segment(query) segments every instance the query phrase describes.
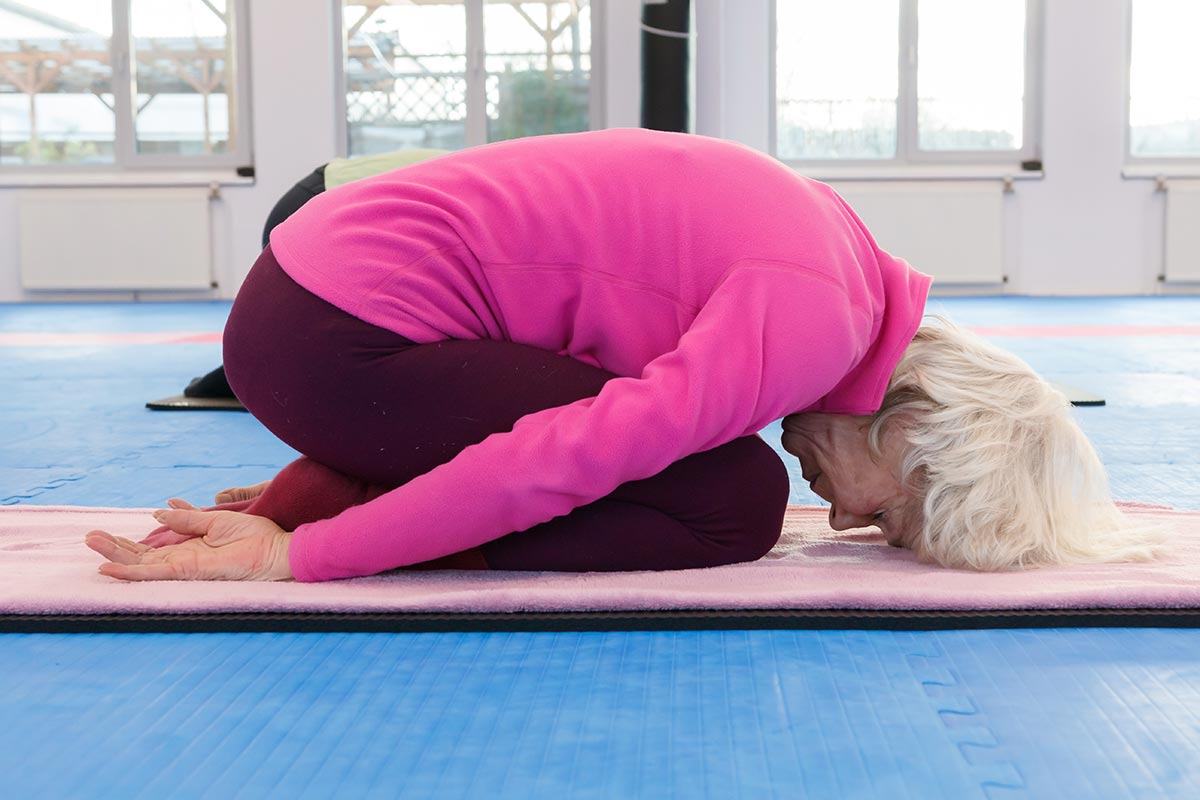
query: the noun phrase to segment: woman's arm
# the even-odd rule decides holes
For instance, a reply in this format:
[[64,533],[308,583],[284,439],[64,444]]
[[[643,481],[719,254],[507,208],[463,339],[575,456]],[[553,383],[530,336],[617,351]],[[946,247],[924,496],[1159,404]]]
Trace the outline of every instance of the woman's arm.
[[647,365],[640,376],[610,380],[597,396],[525,416],[509,432],[496,434],[460,453],[456,458],[378,498],[329,519],[296,527],[291,544],[291,567],[298,581],[312,581],[371,574],[469,549],[567,513],[610,493],[620,484],[654,475],[684,456],[716,447],[816,402],[843,378],[870,345],[871,316],[851,307],[842,287],[822,275],[811,275],[791,265],[779,266],[742,266],[719,287],[673,349]]

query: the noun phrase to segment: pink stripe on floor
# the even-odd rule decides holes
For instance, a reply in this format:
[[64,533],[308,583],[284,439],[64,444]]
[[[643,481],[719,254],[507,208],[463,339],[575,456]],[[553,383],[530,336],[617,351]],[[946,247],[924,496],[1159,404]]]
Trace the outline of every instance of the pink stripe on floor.
[[125,583],[97,574],[102,558],[83,545],[85,532],[95,528],[138,539],[156,526],[148,510],[21,506],[0,507],[0,614],[259,612],[505,612],[766,609],[951,610],[1200,608],[1200,512],[1127,505],[1127,512],[1139,522],[1160,525],[1171,533],[1165,553],[1154,562],[1057,568],[1005,573],[979,573],[950,570],[918,563],[912,553],[887,546],[882,536],[874,531],[837,533],[828,528],[826,508],[790,507],[781,543],[758,562],[701,570],[586,574],[465,571],[395,572],[371,577],[321,583],[162,582]]
[[0,333],[0,346],[78,346],[101,345],[138,345],[220,343],[223,335],[219,332],[147,332],[101,333],[89,332],[71,333],[16,332]]
[[973,326],[969,329],[982,336],[999,337],[1110,337],[1133,336],[1200,336],[1200,326],[1188,325],[1168,325],[1160,326],[1138,325],[1060,325],[1058,326]]

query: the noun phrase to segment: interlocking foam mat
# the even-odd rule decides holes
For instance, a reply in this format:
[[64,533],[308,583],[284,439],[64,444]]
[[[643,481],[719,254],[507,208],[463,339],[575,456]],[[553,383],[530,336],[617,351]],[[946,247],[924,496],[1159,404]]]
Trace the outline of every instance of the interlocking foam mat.
[[761,561],[716,568],[667,572],[581,573],[474,571],[396,571],[370,577],[314,584],[235,582],[123,582],[97,574],[101,557],[82,545],[85,532],[96,528],[137,539],[154,525],[148,510],[25,506],[0,508],[0,610],[8,626],[69,625],[80,619],[123,629],[134,623],[154,629],[178,630],[225,621],[233,630],[255,625],[271,629],[343,629],[358,614],[386,629],[620,627],[744,627],[788,625],[792,627],[979,627],[1012,621],[1026,625],[1073,624],[1191,625],[1200,620],[1200,512],[1181,512],[1161,507],[1125,505],[1132,518],[1170,531],[1165,552],[1153,562],[1079,566],[996,573],[953,570],[919,563],[912,552],[889,547],[877,530],[832,532],[821,507],[790,506],[780,544]]

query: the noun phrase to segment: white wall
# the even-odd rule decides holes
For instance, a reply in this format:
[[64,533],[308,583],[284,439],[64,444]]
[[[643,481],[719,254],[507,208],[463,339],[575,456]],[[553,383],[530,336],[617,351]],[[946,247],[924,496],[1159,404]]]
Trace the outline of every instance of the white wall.
[[[1163,198],[1151,180],[1123,180],[1123,84],[1127,14],[1124,0],[1046,0],[1044,71],[1043,154],[1045,178],[1018,182],[1006,203],[1006,291],[1029,294],[1141,294],[1161,291]],[[214,258],[218,289],[212,293],[143,296],[232,297],[257,254],[263,221],[279,195],[314,167],[339,154],[334,113],[334,32],[331,0],[251,0],[250,21],[254,159],[257,176],[253,185],[225,185],[214,210]],[[769,0],[695,0],[698,41],[697,132],[734,139],[766,151],[769,145]],[[639,115],[639,0],[610,0],[607,12],[605,104],[609,126],[637,125]],[[0,301],[64,299],[63,294],[25,293],[19,285],[15,188],[0,188]],[[131,295],[78,293],[80,299],[127,298]],[[1166,291],[1200,291],[1200,285],[1167,285]]]
[[1049,0],[1045,5],[1043,157],[1046,179],[1020,184],[1014,208],[1019,217],[1019,235],[1013,290],[1030,294],[1093,293],[1097,294],[1150,293],[1160,290],[1157,278],[1162,266],[1162,195],[1155,194],[1153,181],[1121,178],[1124,155],[1124,83],[1127,33],[1126,4],[1112,0]]

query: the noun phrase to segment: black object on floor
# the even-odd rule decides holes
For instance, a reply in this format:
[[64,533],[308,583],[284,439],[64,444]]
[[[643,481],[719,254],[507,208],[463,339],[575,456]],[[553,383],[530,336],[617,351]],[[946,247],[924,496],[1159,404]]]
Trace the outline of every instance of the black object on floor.
[[245,407],[235,398],[200,398],[178,395],[153,401],[146,402],[146,408],[153,410],[182,411],[246,411]]
[[1105,406],[1106,402],[1102,397],[1077,388],[1063,384],[1052,382],[1053,386],[1064,394],[1073,406]]
[[222,365],[203,376],[194,378],[184,390],[183,394],[149,402],[145,406],[153,410],[218,410],[245,411],[244,406],[237,399],[229,385]]
[[183,395],[190,398],[236,398],[228,382],[222,365],[205,375],[193,379],[184,390]]

